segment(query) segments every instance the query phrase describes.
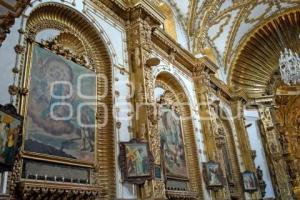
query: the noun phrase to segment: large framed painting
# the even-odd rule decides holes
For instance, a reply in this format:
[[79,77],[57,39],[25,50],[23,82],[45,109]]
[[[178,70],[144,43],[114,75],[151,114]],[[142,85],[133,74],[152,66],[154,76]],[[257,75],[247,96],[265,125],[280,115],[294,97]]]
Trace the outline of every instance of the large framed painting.
[[26,135],[24,149],[27,152],[32,152],[38,155],[44,155],[50,158],[56,158],[72,160],[80,162],[93,164],[95,156],[94,154],[95,150],[96,110],[96,73],[86,68],[35,44],[33,45],[32,60],[29,76],[29,93],[26,122],[25,127]]
[[124,181],[130,182],[136,184],[142,184],[147,180],[149,180],[153,178],[154,159],[151,152],[150,152],[148,143],[146,142],[142,142],[138,140],[134,139],[133,139],[129,142],[121,142],[120,145],[120,164],[122,171]]
[[165,175],[170,178],[180,178],[187,179],[188,176],[186,163],[186,159],[182,131],[180,115],[168,106],[162,106],[160,111],[161,115],[158,124],[158,129],[160,134],[162,154],[163,154],[164,166]]
[[206,184],[207,188],[212,190],[216,190],[222,188],[224,184],[224,179],[220,163],[212,161],[208,161],[210,162],[203,163],[203,171],[204,177]]
[[0,169],[1,171],[12,170],[16,155],[18,152],[21,145],[23,117],[17,114],[16,109],[10,104],[4,106],[0,105]]
[[252,193],[257,191],[258,190],[257,181],[256,177],[254,173],[250,171],[246,171],[242,173],[242,179],[244,190],[245,192]]

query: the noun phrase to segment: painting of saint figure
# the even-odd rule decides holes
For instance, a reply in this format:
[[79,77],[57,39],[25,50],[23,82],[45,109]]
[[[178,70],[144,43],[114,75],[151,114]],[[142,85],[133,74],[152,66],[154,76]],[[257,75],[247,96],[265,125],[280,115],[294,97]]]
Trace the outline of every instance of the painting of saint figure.
[[27,151],[70,159],[76,159],[93,163],[94,157],[95,129],[96,119],[95,121],[96,107],[96,76],[95,72],[51,52],[34,44],[32,59],[32,64],[29,77],[30,83],[30,90],[28,102],[28,111],[26,121],[26,133],[25,150]]
[[204,173],[206,176],[206,180],[208,188],[209,187],[222,187],[223,185],[223,183],[222,178],[223,180],[222,171],[219,163],[210,161],[210,162],[205,163],[204,168],[205,172]]
[[247,192],[252,192],[257,191],[257,187],[255,174],[253,172],[247,171],[242,174],[243,179],[244,189]]
[[164,105],[161,109],[161,115],[158,126],[159,131],[161,139],[161,148],[163,152],[165,165],[166,175],[170,177],[178,177],[187,178],[187,172],[185,152],[184,148],[184,144],[182,136],[181,122],[180,117],[176,112]]
[[144,144],[126,144],[125,149],[126,147],[126,165],[127,177],[132,177],[149,176],[150,174],[150,167],[148,151],[147,146]]
[[18,141],[20,132],[22,128],[22,118],[18,116],[14,116],[5,112],[0,109],[0,164],[2,165],[9,166],[13,165],[14,159],[15,159],[15,155],[18,147],[17,146]]

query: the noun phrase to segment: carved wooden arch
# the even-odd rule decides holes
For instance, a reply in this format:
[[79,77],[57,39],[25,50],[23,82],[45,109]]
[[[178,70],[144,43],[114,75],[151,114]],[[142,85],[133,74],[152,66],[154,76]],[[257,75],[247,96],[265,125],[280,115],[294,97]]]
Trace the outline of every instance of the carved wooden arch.
[[198,154],[195,134],[193,126],[193,122],[190,105],[189,99],[183,88],[173,75],[168,72],[161,72],[156,76],[155,85],[156,87],[160,87],[166,89],[168,93],[168,98],[171,98],[174,106],[178,108],[178,112],[182,118],[182,123],[183,135],[185,143],[185,151],[187,158],[187,164],[189,180],[189,185],[190,191],[195,193],[198,199],[202,199],[203,195],[202,187],[201,176],[200,168],[198,160]]
[[238,155],[235,147],[234,140],[233,130],[230,121],[229,117],[225,110],[225,109],[218,105],[217,104],[219,115],[217,116],[217,120],[221,127],[223,128],[225,136],[226,148],[228,151],[229,155],[228,155],[230,162],[232,173],[232,183],[229,183],[231,194],[231,196],[236,198],[240,198],[243,196],[242,191],[242,186],[241,188],[242,183],[240,177],[240,170],[238,160]]
[[[103,38],[102,39],[101,34],[93,24],[81,14],[75,10],[62,4],[54,3],[42,3],[35,8],[30,14],[26,22],[25,33],[24,47],[28,46],[26,41],[34,41],[36,34],[45,29],[57,29],[64,33],[69,34],[77,38],[77,41],[82,41],[81,50],[77,53],[85,52],[93,67],[98,75],[105,76],[106,80],[102,78],[97,79],[97,96],[102,97],[97,99],[97,112],[96,116],[97,120],[97,124],[103,124],[103,122],[107,121],[106,125],[102,127],[97,127],[97,141],[95,141],[96,149],[96,163],[92,177],[94,179],[95,185],[101,187],[101,199],[115,199],[116,193],[116,187],[115,178],[116,174],[115,170],[115,141],[113,120],[112,111],[113,104],[112,85],[112,63],[111,58]],[[25,52],[23,52],[21,63],[21,67],[25,71],[27,67],[25,61]],[[107,105],[107,116],[102,114],[105,112],[103,106],[100,106],[100,103]],[[26,110],[21,98],[21,112],[24,114]],[[71,39],[61,38],[67,35],[61,35],[60,41],[63,43],[68,41]],[[24,76],[24,74],[20,74],[20,78]],[[106,93],[106,97],[102,95]]]

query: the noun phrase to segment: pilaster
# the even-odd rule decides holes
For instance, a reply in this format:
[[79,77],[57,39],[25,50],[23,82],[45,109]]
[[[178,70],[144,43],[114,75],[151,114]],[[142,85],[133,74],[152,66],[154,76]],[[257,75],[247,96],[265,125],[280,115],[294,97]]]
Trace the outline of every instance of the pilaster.
[[216,154],[217,148],[214,134],[212,130],[213,125],[212,122],[210,115],[209,101],[208,100],[210,89],[210,77],[209,73],[203,70],[203,71],[194,72],[194,80],[196,92],[197,99],[199,104],[199,114],[201,119],[201,123],[202,129],[204,135],[204,139],[206,146],[206,153],[208,160],[214,160],[218,159]]
[[278,131],[274,125],[273,120],[272,113],[270,108],[264,105],[259,107],[259,112],[261,117],[263,129],[262,134],[265,139],[266,143],[266,147],[267,153],[269,157],[271,168],[272,174],[277,184],[275,186],[278,199],[283,200],[289,199],[293,199],[288,176],[287,171],[286,164],[283,155],[283,150],[279,140],[279,135]]
[[[210,84],[210,77],[209,70],[205,70],[205,67],[201,66],[198,67],[200,68],[195,68],[193,75],[194,83],[195,85],[196,95],[199,106],[198,108],[201,121],[202,132],[204,137],[205,148],[205,152],[208,160],[217,161],[218,161],[218,153],[216,140],[213,127],[217,125],[213,123],[211,116],[209,101],[209,96],[211,87]],[[225,194],[222,190],[218,190],[216,191],[212,191],[212,195],[215,200],[220,200],[225,199]]]
[[[244,119],[244,107],[246,103],[246,99],[245,99],[238,94],[235,94],[235,95],[232,99],[231,103],[231,107],[234,124],[236,129],[238,142],[241,155],[242,164],[244,165],[244,169],[240,169],[242,170],[241,172],[249,170],[250,171],[254,173],[256,172],[256,168],[254,162],[252,154],[252,151]],[[245,196],[246,200],[251,199],[255,200],[260,198],[260,196],[261,196],[259,192],[255,192],[251,194],[245,192]]]
[[[151,72],[151,67],[155,65],[159,64],[159,60],[154,58],[150,58],[152,44],[151,39],[152,29],[159,25],[159,21],[155,21],[155,19],[146,14],[148,10],[144,10],[143,5],[137,5],[136,7],[132,8],[131,13],[132,18],[130,20],[127,27],[128,34],[129,52],[131,71],[132,93],[133,95],[132,100],[134,107],[133,127],[134,133],[133,137],[149,142],[150,148],[155,160],[155,164],[161,166],[160,153],[160,137],[157,128],[157,108],[154,99],[154,81]],[[152,180],[147,182],[138,188],[139,193],[137,198],[144,200],[157,200],[166,199],[164,182],[159,180]]]

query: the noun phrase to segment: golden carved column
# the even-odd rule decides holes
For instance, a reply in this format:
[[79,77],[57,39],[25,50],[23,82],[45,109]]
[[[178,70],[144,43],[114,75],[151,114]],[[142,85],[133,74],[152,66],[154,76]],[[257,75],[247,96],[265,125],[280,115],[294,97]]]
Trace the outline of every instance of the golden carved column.
[[[249,140],[247,131],[245,126],[244,115],[244,106],[246,102],[245,99],[241,98],[239,94],[236,94],[231,103],[231,107],[233,119],[236,130],[239,146],[240,151],[241,153],[241,157],[244,167],[244,169],[240,169],[243,171],[241,172],[248,170],[256,174],[256,170],[253,158],[252,157],[252,152]],[[250,199],[254,200],[259,199],[261,195],[260,194],[259,192],[256,192],[252,194],[246,193],[246,199]]]
[[[200,69],[195,69],[194,71],[193,78],[195,86],[197,100],[199,105],[198,110],[199,108],[199,113],[201,121],[202,132],[204,137],[205,149],[208,161],[209,160],[218,161],[217,148],[214,131],[213,132],[213,127],[216,126],[213,122],[211,117],[209,101],[210,85],[210,77],[209,73],[204,70],[200,66]],[[214,200],[220,200],[225,199],[225,194],[223,190],[219,190],[217,191],[212,191],[213,195]]]
[[209,103],[208,96],[209,98],[210,86],[210,76],[207,72],[203,71],[196,71],[198,72],[194,72],[194,80],[196,92],[197,99],[199,104],[199,113],[201,120],[201,125],[204,136],[204,138],[206,149],[206,154],[208,158],[208,160],[216,160],[217,158],[216,151],[217,153],[217,148],[215,139],[213,131],[213,125],[211,120]]
[[[154,19],[144,15],[146,11],[140,7],[132,8],[131,16],[133,17],[127,28],[128,33],[129,51],[131,70],[132,92],[134,95],[132,99],[134,107],[135,105],[134,112],[133,123],[134,137],[139,139],[148,141],[149,143],[150,149],[154,157],[155,164],[161,166],[160,153],[160,137],[157,128],[157,123],[156,106],[153,95],[154,95],[154,81],[151,72],[151,66],[159,64],[159,60],[155,59],[150,59],[151,46],[152,44],[151,38],[152,28],[160,24]],[[138,198],[142,200],[161,200],[166,199],[165,192],[165,183],[161,180],[153,180],[149,181],[146,181],[144,185],[139,187],[139,191]]]
[[270,107],[262,106],[259,108],[259,112],[261,117],[263,129],[262,133],[261,133],[265,139],[266,143],[265,145],[267,150],[267,154],[271,163],[268,163],[272,166],[272,170],[271,170],[276,182],[277,183],[275,188],[274,188],[277,192],[277,197],[282,200],[293,199],[292,197],[286,165],[285,161],[283,157],[283,153],[282,148],[279,141],[279,134],[274,125],[271,111]]

